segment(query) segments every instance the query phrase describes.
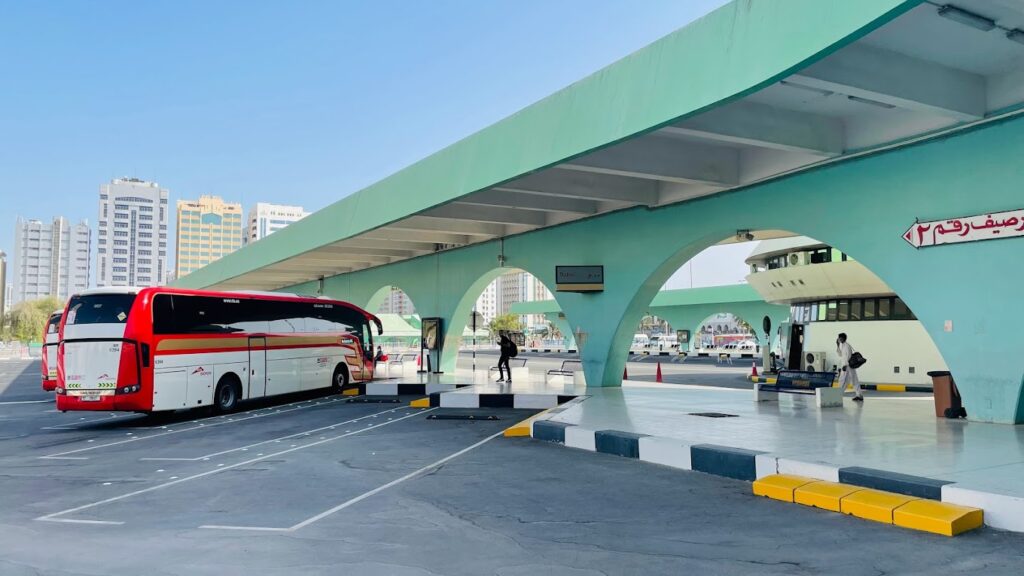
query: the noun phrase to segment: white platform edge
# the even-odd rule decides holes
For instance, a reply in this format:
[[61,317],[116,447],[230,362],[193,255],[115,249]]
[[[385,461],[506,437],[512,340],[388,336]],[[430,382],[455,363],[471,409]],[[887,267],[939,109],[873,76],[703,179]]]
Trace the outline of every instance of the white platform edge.
[[978,508],[984,510],[984,521],[985,525],[995,528],[1018,532],[1024,532],[1024,498],[971,489],[955,484],[948,484],[941,487],[942,502]]
[[595,431],[576,426],[565,427],[565,446],[575,448],[596,452]]
[[513,402],[516,409],[545,409],[554,407],[558,405],[558,396],[547,394],[514,394]]
[[467,393],[463,394],[455,393],[448,393],[439,395],[439,401],[440,407],[447,408],[479,408],[479,394],[475,394]]
[[755,477],[759,479],[770,475],[778,474],[777,463],[777,456],[770,454],[757,454],[755,457]]
[[366,395],[370,396],[377,395],[387,395],[391,396],[398,395],[398,383],[388,383],[370,382],[366,384]]
[[639,460],[685,470],[692,470],[690,446],[679,440],[652,436],[647,436],[639,438]]
[[787,474],[800,476],[833,482],[839,482],[839,467],[823,462],[804,462],[786,458],[777,458],[777,472],[780,474]]

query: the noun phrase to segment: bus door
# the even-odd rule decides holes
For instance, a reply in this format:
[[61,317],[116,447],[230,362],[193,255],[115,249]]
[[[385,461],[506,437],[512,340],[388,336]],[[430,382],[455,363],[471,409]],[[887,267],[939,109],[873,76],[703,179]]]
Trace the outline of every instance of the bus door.
[[249,337],[249,381],[248,398],[258,398],[266,395],[266,337]]

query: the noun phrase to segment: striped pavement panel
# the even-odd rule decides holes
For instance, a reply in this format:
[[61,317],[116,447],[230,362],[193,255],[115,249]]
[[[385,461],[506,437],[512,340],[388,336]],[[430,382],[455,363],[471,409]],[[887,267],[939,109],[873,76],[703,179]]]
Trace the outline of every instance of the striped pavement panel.
[[[760,451],[708,444],[689,445],[684,440],[613,430],[595,430],[550,419],[574,404],[586,400],[585,395],[537,416],[531,423],[530,433],[534,439],[560,443],[568,447],[623,456],[682,470],[692,470],[714,475],[754,482],[777,474],[796,478],[764,490],[787,497],[787,490],[792,489],[792,498],[799,503],[839,512],[846,498],[861,492],[871,493],[850,501],[846,508],[849,514],[937,534],[954,535],[984,524],[997,528],[1024,533],[1024,498],[962,487],[948,481],[856,466],[842,467],[823,462],[798,460],[790,456],[782,457]],[[901,507],[915,502],[928,502],[936,505],[915,504],[906,508]],[[509,436],[525,435],[524,427]]]

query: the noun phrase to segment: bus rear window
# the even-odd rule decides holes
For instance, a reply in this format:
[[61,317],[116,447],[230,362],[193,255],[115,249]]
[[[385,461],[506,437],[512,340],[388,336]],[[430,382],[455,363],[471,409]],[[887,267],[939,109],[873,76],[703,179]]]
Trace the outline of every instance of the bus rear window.
[[46,331],[47,334],[56,334],[58,331],[59,325],[61,318],[61,314],[52,314],[47,322]]
[[136,295],[132,294],[92,294],[94,295],[75,296],[69,302],[66,325],[101,324],[122,324],[126,322]]

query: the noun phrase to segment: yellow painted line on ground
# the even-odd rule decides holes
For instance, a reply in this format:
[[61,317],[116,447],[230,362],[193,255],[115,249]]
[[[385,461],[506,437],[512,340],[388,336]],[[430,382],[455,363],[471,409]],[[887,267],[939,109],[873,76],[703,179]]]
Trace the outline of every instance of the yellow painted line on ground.
[[422,398],[414,400],[410,402],[409,406],[413,408],[430,408],[430,397],[425,397],[427,398]]
[[981,527],[984,520],[983,511],[979,509],[930,500],[914,500],[903,505],[893,511],[893,524],[906,528],[930,532],[947,536],[952,536]]
[[548,412],[551,409],[547,409],[506,429],[504,432],[504,437],[527,437],[531,436],[532,424],[533,422]]
[[841,512],[865,519],[883,523],[892,524],[894,510],[912,501],[919,500],[914,497],[871,489],[863,489],[842,499]]
[[354,396],[359,395],[359,391],[360,390],[352,388],[354,389],[347,389],[342,391],[342,395],[345,396]]
[[801,476],[781,474],[776,474],[763,477],[753,482],[753,491],[755,495],[762,496],[786,502],[794,502],[794,490],[802,486],[815,482],[815,479]]
[[847,497],[865,489],[860,487],[846,484],[823,481],[817,481],[794,489],[794,502],[836,512],[841,512],[841,502]]

